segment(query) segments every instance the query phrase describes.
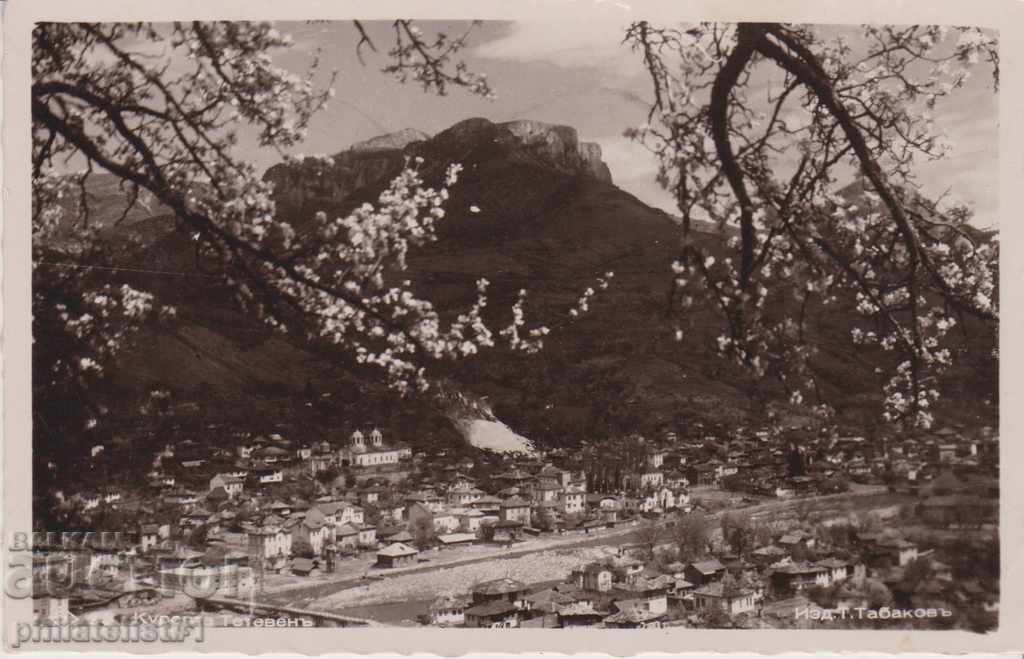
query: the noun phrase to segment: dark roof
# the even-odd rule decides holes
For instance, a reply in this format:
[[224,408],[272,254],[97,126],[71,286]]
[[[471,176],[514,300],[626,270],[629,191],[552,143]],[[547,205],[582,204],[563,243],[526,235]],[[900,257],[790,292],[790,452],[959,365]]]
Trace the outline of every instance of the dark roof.
[[376,552],[378,556],[393,557],[411,556],[420,553],[416,549],[402,543],[396,542]]
[[291,569],[295,571],[304,572],[308,572],[316,567],[312,559],[308,558],[297,557],[292,559],[291,564]]
[[794,563],[776,568],[775,572],[780,573],[796,575],[799,574],[811,574],[825,572],[827,568],[819,565],[804,563],[805,564]]
[[692,567],[699,572],[703,574],[712,574],[718,571],[726,569],[717,559],[712,559],[706,561],[691,563]]
[[398,542],[405,543],[414,541],[412,534],[405,530],[402,530],[389,535],[385,535],[384,539],[390,542]]
[[522,582],[508,577],[481,583],[472,588],[475,594],[492,595],[513,593],[527,590],[527,586]]
[[728,589],[720,582],[709,584],[697,589],[695,593],[707,596],[721,598],[733,598],[746,596],[754,594],[751,590],[741,585],[737,585]]

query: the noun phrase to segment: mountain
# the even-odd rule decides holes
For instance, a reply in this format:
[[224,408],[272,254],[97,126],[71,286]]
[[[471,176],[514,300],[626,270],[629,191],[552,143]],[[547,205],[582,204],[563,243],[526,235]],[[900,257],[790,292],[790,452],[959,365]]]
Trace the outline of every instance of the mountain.
[[[677,220],[616,187],[597,145],[582,142],[573,128],[526,120],[501,123],[469,118],[432,137],[411,129],[369,140],[337,153],[327,176],[310,177],[302,165],[276,165],[265,174],[275,185],[278,209],[300,232],[317,209],[339,214],[374,198],[407,161],[422,157],[421,172],[427,184],[439,184],[449,163],[459,162],[465,167],[448,200],[437,243],[411,253],[407,278],[448,317],[472,304],[477,278],[491,280],[489,319],[496,327],[507,326],[518,289],[527,288],[526,323],[552,326],[544,352],[529,357],[496,348],[473,361],[441,368],[445,386],[477,401],[503,423],[540,446],[572,445],[629,432],[693,431],[762,422],[766,406],[784,398],[780,389],[755,389],[746,377],[713,354],[714,338],[723,332],[722,320],[710,303],[698,304],[681,320],[668,318],[672,260],[677,256],[680,238]],[[151,386],[170,387],[179,398],[216,401],[216,413],[256,424],[307,415],[307,407],[290,408],[288,401],[307,401],[314,391],[323,425],[369,423],[413,433],[423,441],[448,441],[458,437],[458,428],[446,420],[446,410],[424,400],[399,400],[384,390],[373,374],[360,370],[344,358],[293,339],[276,336],[239,311],[217,280],[197,269],[190,237],[164,216],[133,218],[132,230],[145,239],[143,252],[126,254],[124,265],[149,272],[118,275],[178,307],[179,322],[147,331],[112,368],[111,379],[125,401],[135,401]],[[810,309],[807,329],[822,347],[816,373],[822,395],[855,428],[879,416],[880,382],[874,357],[854,349],[848,338],[853,302],[833,310]],[[950,376],[957,404],[941,412],[962,423],[993,413],[984,407],[996,380],[966,364]],[[566,311],[607,270],[616,273],[608,290],[599,292],[588,314],[573,322]],[[713,226],[695,226],[697,241],[711,241]],[[285,401],[285,411],[269,413],[270,401]],[[684,339],[673,340],[678,326]]]
[[428,134],[413,128],[407,128],[398,131],[374,137],[351,145],[348,150],[352,152],[362,152],[384,150],[401,149],[414,142],[424,141],[430,138]]

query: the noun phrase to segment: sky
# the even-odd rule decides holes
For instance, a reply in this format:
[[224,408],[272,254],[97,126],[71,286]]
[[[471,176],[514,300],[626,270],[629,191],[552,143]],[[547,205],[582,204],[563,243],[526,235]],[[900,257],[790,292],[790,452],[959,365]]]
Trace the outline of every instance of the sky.
[[[455,88],[445,98],[425,93],[416,85],[399,83],[379,71],[386,64],[391,28],[388,22],[368,22],[364,24],[381,52],[374,53],[363,48],[364,63],[356,54],[357,33],[350,22],[280,23],[279,28],[293,36],[296,45],[273,56],[280,66],[303,73],[318,50],[325,76],[331,68],[338,70],[335,99],[311,124],[309,140],[295,151],[306,153],[336,153],[354,142],[410,126],[433,134],[465,118],[484,117],[497,122],[524,118],[574,126],[584,141],[598,142],[616,184],[652,206],[675,212],[671,197],[655,183],[656,160],[645,148],[622,136],[626,128],[644,123],[651,93],[650,81],[637,54],[621,43],[625,24],[594,20],[574,22],[485,23],[472,32],[463,58],[473,72],[486,73],[498,99],[488,101]],[[989,72],[979,69],[965,86],[935,110],[935,126],[945,134],[955,150],[947,160],[920,165],[918,177],[928,195],[948,194],[974,207],[977,226],[998,226],[997,99],[991,88]],[[439,31],[461,35],[467,23],[420,22],[426,35]],[[259,165],[270,166],[280,158],[276,153],[263,151],[253,155]],[[770,79],[754,85],[754,93],[766,94]]]

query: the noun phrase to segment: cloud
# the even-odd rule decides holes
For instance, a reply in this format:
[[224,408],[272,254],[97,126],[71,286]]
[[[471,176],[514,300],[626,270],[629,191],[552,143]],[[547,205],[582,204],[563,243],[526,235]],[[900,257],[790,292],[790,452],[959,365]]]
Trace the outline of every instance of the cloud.
[[656,180],[658,168],[656,157],[643,146],[632,140],[621,136],[607,136],[594,139],[601,147],[603,160],[608,166],[616,186],[629,192],[648,205],[671,212],[677,212],[672,196],[659,185]]
[[520,22],[509,24],[505,33],[490,41],[480,44],[471,51],[472,57],[523,62],[539,62],[552,64],[565,68],[603,68],[609,75],[630,76],[643,72],[639,58],[629,56],[629,47],[622,42],[628,22],[621,20],[593,20],[568,22],[564,21]]

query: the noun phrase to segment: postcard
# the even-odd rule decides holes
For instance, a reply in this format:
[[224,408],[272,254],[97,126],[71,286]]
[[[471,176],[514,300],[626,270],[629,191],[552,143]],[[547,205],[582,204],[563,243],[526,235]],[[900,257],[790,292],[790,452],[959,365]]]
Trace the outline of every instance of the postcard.
[[1020,453],[1014,334],[999,338],[1004,304],[1018,327],[1021,265],[1000,255],[1017,241],[1022,162],[1024,11],[1012,2],[780,3],[777,7],[695,3],[230,2],[12,3],[4,18],[4,639],[11,651],[463,652],[752,650],[1021,651]]

